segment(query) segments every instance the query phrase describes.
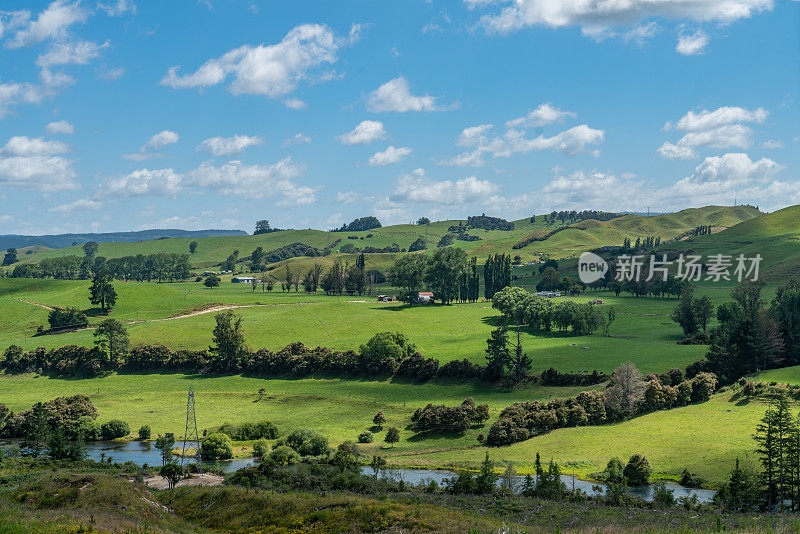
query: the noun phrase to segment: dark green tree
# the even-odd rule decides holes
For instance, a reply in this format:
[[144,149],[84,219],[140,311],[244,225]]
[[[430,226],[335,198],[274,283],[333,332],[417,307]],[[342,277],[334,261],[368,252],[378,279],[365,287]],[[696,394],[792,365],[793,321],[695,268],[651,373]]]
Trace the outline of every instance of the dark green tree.
[[107,313],[115,306],[117,299],[117,294],[113,285],[111,276],[104,272],[96,273],[89,289],[90,295],[89,299],[92,304],[96,305],[100,305],[102,313]]
[[124,358],[128,351],[129,345],[129,340],[128,333],[123,323],[113,318],[108,318],[99,323],[94,332],[94,344],[106,354],[111,368],[116,368]]
[[207,276],[204,281],[204,285],[209,288],[213,289],[214,287],[218,287],[220,284],[221,279],[217,276],[217,275],[214,274]]
[[17,250],[14,248],[8,248],[4,256],[2,264],[4,266],[12,265],[18,261],[17,254]]
[[505,325],[502,325],[492,331],[487,341],[486,355],[487,365],[487,374],[493,378],[499,378],[503,376],[511,358],[508,346],[509,342],[507,329]]
[[401,289],[400,300],[409,303],[413,303],[417,301],[418,293],[422,286],[427,268],[428,258],[423,254],[409,254],[400,256],[388,270],[388,275],[392,285]]
[[436,249],[429,262],[425,276],[425,280],[436,296],[445,306],[458,298],[458,282],[460,275],[466,268],[467,255],[463,250],[451,247],[445,247]]
[[247,351],[241,325],[243,319],[228,310],[215,315],[216,326],[213,331],[213,341],[208,351],[214,356],[212,364],[216,371],[237,371]]
[[393,447],[395,443],[399,442],[400,438],[400,433],[398,428],[394,427],[389,427],[384,438],[384,442],[389,444]]
[[198,246],[198,242],[196,241],[192,241],[189,245],[189,250],[190,254],[194,254],[196,251]]

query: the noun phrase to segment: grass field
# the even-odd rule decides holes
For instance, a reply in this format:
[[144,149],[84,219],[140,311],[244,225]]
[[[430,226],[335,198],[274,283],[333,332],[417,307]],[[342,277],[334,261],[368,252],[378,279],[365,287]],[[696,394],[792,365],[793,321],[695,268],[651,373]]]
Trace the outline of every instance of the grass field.
[[[398,331],[407,334],[424,355],[444,362],[464,358],[477,362],[484,362],[485,341],[498,322],[499,314],[486,302],[447,306],[407,306],[400,303],[378,303],[367,297],[335,297],[297,293],[254,293],[246,286],[228,283],[211,290],[198,283],[157,284],[116,282],[120,302],[110,315],[127,322],[132,344],[161,343],[173,348],[203,349],[209,346],[214,322],[213,313],[163,321],[135,322],[167,318],[213,304],[252,305],[234,310],[242,317],[246,339],[251,347],[277,350],[290,343],[300,341],[309,346],[327,346],[339,350],[356,349],[378,331]],[[583,301],[599,297],[619,312],[608,337],[598,335],[576,337],[559,333],[545,334],[522,329],[523,344],[538,372],[553,366],[563,371],[610,371],[624,361],[631,360],[644,372],[656,372],[686,365],[702,357],[703,347],[676,345],[681,336],[680,328],[669,319],[676,300],[637,299],[627,296],[590,292],[574,300]],[[15,279],[0,279],[0,309],[8,312],[0,315],[0,350],[13,343],[29,348],[40,346],[49,348],[71,344],[92,345],[92,330],[31,338],[38,325],[46,325],[48,309],[34,305],[86,307],[89,282]],[[727,298],[729,288],[707,289],[717,305]]]
[[[717,394],[707,403],[649,414],[619,424],[562,429],[504,448],[484,448],[477,443],[477,433],[487,430],[503,408],[514,402],[573,395],[583,388],[550,388],[536,387],[515,391],[505,391],[472,384],[420,384],[343,380],[265,380],[238,376],[218,377],[175,375],[116,375],[86,380],[63,380],[32,376],[0,377],[0,401],[16,411],[30,407],[36,401],[77,393],[88,394],[100,413],[99,421],[118,418],[128,421],[134,431],[142,424],[150,424],[154,433],[183,432],[186,390],[191,386],[196,387],[198,418],[201,431],[228,422],[271,420],[283,431],[304,427],[316,428],[334,443],[356,438],[358,433],[372,426],[371,418],[379,409],[387,416],[388,424],[401,429],[401,442],[391,449],[380,443],[365,446],[368,452],[380,450],[392,464],[401,466],[451,468],[477,467],[487,450],[495,461],[513,461],[520,472],[530,471],[537,452],[546,459],[553,458],[567,470],[584,476],[602,470],[609,458],[616,456],[626,458],[635,453],[645,453],[657,475],[677,479],[685,467],[715,483],[723,482],[736,458],[753,457],[752,431],[766,409],[761,401],[743,402],[728,391]],[[415,409],[430,402],[454,405],[469,396],[489,405],[491,418],[484,429],[470,429],[462,435],[419,437],[406,428]],[[266,395],[259,401],[258,390],[265,387]]]

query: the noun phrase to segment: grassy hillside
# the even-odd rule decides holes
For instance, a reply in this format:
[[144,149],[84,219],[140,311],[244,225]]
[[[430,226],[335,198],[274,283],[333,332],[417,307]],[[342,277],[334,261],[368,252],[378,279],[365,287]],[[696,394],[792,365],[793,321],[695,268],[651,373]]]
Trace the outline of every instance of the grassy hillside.
[[[388,330],[406,333],[424,355],[444,362],[463,358],[483,363],[485,342],[498,320],[498,312],[485,302],[463,305],[409,307],[399,303],[379,303],[367,297],[335,297],[302,293],[252,292],[248,286],[226,283],[212,290],[193,282],[168,284],[115,282],[120,301],[110,315],[127,323],[132,343],[162,343],[173,348],[204,349],[210,344],[214,321],[213,313],[165,321],[140,322],[171,317],[215,304],[250,305],[236,310],[244,319],[243,326],[246,339],[250,347],[276,350],[298,340],[309,346],[328,346],[339,350],[356,349],[376,332]],[[523,344],[537,371],[555,367],[563,371],[610,371],[629,358],[645,372],[660,372],[672,367],[682,367],[701,358],[704,351],[702,346],[677,345],[682,330],[668,318],[676,300],[637,299],[629,296],[590,292],[574,299],[581,302],[600,297],[619,312],[609,338],[598,335],[576,337],[557,333],[546,334],[522,329]],[[88,281],[0,279],[0,342],[0,350],[13,343],[27,348],[64,346],[68,344],[93,345],[93,330],[87,330],[32,338],[37,326],[47,324],[48,309],[35,305],[88,308]],[[704,289],[718,305],[728,297],[728,289]],[[89,322],[96,323],[102,318],[92,317]]]
[[768,281],[777,281],[796,276],[800,267],[800,206],[791,206],[778,211],[742,222],[716,234],[696,237],[664,247],[664,251],[679,252],[687,254],[698,254],[705,257],[719,253],[736,256],[740,254],[750,257],[760,254],[763,258],[761,272],[762,278]]
[[[676,213],[649,217],[637,215],[626,215],[610,221],[584,221],[541,242],[534,243],[512,253],[521,255],[525,261],[539,258],[540,254],[549,254],[557,258],[574,256],[585,250],[605,245],[618,245],[627,237],[634,239],[656,234],[664,240],[673,238],[700,225],[712,225],[716,227],[728,227],[758,216],[759,212],[754,208],[746,206],[728,207],[708,206],[684,210]],[[362,232],[328,232],[316,230],[290,230],[253,236],[213,237],[195,239],[199,245],[191,260],[195,268],[209,268],[219,263],[235,250],[240,250],[240,258],[248,255],[258,246],[268,251],[299,241],[322,249],[338,239],[343,240],[332,250],[337,251],[342,245],[350,243],[361,249],[367,246],[382,248],[396,243],[405,250],[420,236],[426,241],[429,249],[435,248],[450,226],[464,224],[464,221],[453,220],[436,222],[423,226],[406,224],[390,226]],[[481,240],[469,242],[456,240],[452,245],[482,259],[491,254],[512,251],[512,245],[531,234],[544,234],[559,227],[561,223],[547,224],[542,216],[537,216],[535,224],[526,219],[515,221],[515,229],[511,231],[488,231],[474,228],[468,232]],[[187,253],[191,238],[174,238],[134,243],[101,243],[98,255],[111,258],[129,255],[163,252]],[[81,248],[77,246],[60,249],[40,251],[20,258],[23,262],[36,262],[43,258],[67,255],[83,255]],[[382,253],[371,259],[374,264],[387,266],[390,260]],[[332,262],[336,255],[323,261]],[[292,260],[310,263],[307,259]]]

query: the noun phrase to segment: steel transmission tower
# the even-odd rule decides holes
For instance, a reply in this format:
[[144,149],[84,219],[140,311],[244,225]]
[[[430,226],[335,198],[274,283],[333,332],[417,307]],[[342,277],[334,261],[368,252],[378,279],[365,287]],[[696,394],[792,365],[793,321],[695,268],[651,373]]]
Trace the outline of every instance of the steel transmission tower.
[[197,445],[192,459],[197,462],[200,474],[203,472],[202,458],[200,452],[200,442],[197,427],[195,407],[194,389],[190,388],[188,394],[187,406],[186,423],[181,458],[181,468],[187,461],[186,450],[192,447],[186,446],[193,442]]

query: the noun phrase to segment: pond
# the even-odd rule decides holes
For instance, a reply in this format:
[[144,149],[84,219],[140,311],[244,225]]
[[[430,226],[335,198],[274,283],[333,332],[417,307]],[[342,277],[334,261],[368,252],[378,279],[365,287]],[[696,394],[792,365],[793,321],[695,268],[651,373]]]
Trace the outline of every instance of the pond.
[[[87,457],[97,461],[111,459],[115,462],[122,463],[130,461],[138,465],[160,466],[161,462],[160,452],[149,442],[132,441],[128,442],[113,442],[91,442],[86,444]],[[433,481],[442,486],[450,479],[458,475],[454,471],[442,470],[409,469],[395,468],[382,471],[382,478],[401,479],[408,484],[416,485]],[[568,489],[578,489],[591,496],[602,495],[607,487],[600,483],[581,480],[570,475],[562,475],[562,480]],[[672,482],[666,482],[666,487],[673,492],[675,498],[697,496],[698,501],[702,503],[712,501],[716,491],[688,488]],[[204,461],[205,468],[214,468],[226,473],[231,473],[241,468],[255,465],[255,459],[237,459],[213,463]],[[625,488],[627,492],[647,500],[652,500],[653,489],[651,485]],[[365,465],[361,471],[366,474],[372,474],[372,470]],[[524,477],[518,476],[518,486],[522,485]],[[190,447],[196,447],[197,443],[190,443]]]

